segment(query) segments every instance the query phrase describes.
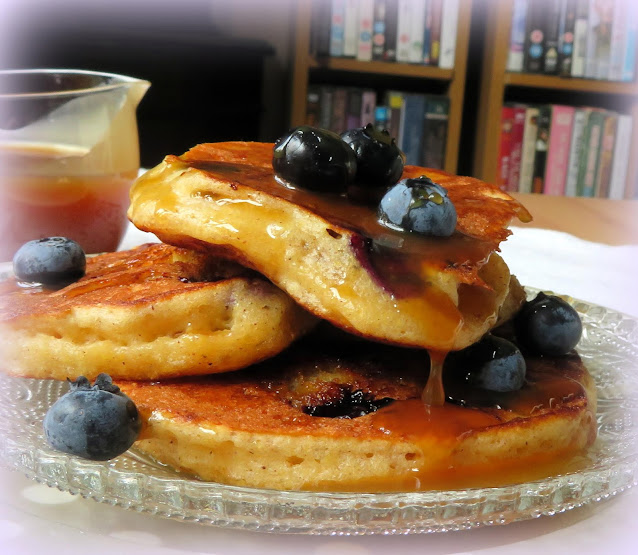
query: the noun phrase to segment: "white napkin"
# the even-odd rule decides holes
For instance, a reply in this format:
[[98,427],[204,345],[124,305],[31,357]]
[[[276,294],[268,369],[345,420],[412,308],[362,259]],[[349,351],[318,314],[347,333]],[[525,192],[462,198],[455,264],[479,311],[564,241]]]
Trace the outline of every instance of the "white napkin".
[[[638,245],[612,246],[582,240],[567,233],[533,228],[512,227],[513,234],[501,245],[501,253],[513,274],[525,285],[566,295],[623,312],[638,317],[638,295],[635,290],[638,282]],[[154,242],[158,240],[155,235],[143,232],[130,225],[120,247],[123,250],[147,242]]]
[[638,245],[612,246],[586,241],[566,233],[541,229],[516,227],[512,227],[513,234],[501,245],[502,256],[510,268],[522,284],[545,290],[549,290],[620,311],[638,317],[638,296],[635,291],[638,273]]

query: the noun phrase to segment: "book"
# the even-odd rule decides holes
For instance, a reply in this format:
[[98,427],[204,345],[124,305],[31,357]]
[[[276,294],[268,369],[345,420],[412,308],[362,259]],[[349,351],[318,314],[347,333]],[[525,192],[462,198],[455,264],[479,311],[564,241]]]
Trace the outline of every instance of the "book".
[[584,77],[585,73],[587,50],[589,0],[577,0],[576,17],[574,24],[574,42],[572,60],[571,73],[572,77]]
[[593,79],[607,79],[609,74],[610,43],[611,41],[611,26],[613,19],[614,0],[590,0],[589,9],[589,21],[587,41],[587,51],[585,67],[585,77]]
[[330,86],[325,85],[320,87],[320,99],[319,122],[319,127],[326,129],[331,129],[332,121],[332,110],[334,94],[334,88]]
[[625,198],[625,190],[631,144],[632,125],[633,123],[631,115],[619,114],[617,120],[615,143],[609,189],[609,198],[617,200]]
[[401,130],[401,120],[403,108],[404,97],[404,93],[397,91],[387,91],[385,97],[385,103],[388,107],[389,111],[388,118],[388,130],[391,136],[397,140],[397,145],[402,151]]
[[424,61],[423,56],[425,39],[424,39],[426,19],[426,11],[430,5],[430,0],[426,1],[422,0],[411,0],[410,5],[411,21],[409,54],[408,61],[412,63],[420,63]]
[[397,23],[396,27],[397,31],[396,38],[396,61],[406,63],[410,61],[410,53],[412,37],[411,32],[412,27],[411,23],[412,13],[411,6],[412,8],[411,0],[397,0]]
[[558,105],[552,105],[551,110],[551,120],[543,192],[549,195],[563,195],[565,191],[569,160],[573,123],[575,108],[570,106]]
[[523,139],[526,115],[526,107],[517,104],[514,108],[513,124],[511,136],[510,159],[507,186],[507,191],[518,191],[520,178],[522,152],[523,144]]
[[445,159],[449,111],[449,100],[446,96],[434,95],[426,96],[423,137],[423,150],[422,163],[425,167],[439,169],[443,169],[445,165]]
[[348,90],[343,87],[338,87],[334,89],[332,104],[332,109],[329,129],[334,132],[341,133],[345,131],[347,123],[346,123],[348,100]]
[[628,81],[630,82],[634,80],[636,63],[636,52],[638,48],[638,3],[633,2],[629,2],[628,6],[627,27],[625,34],[625,50],[622,73],[622,81]]
[[442,20],[443,0],[429,0],[428,4],[431,6],[430,11],[430,21],[431,25],[430,38],[430,64],[437,66],[439,65],[441,46],[441,32]]
[[424,0],[422,17],[423,21],[422,36],[421,62],[427,65],[431,64],[431,42],[432,20],[432,0]]
[[362,90],[357,88],[351,88],[347,90],[347,101],[345,124],[343,131],[355,128],[358,128],[362,126],[361,122],[362,106]]
[[518,191],[524,193],[532,193],[532,184],[534,169],[534,162],[536,147],[537,130],[538,128],[537,122],[539,114],[539,108],[535,106],[530,106],[526,108],[524,129],[523,133]]
[[547,9],[544,2],[529,2],[526,20],[526,31],[524,61],[524,71],[531,73],[538,73],[543,72],[544,67],[545,41],[545,31],[547,20]]
[[579,163],[579,170],[577,188],[577,196],[589,197],[593,197],[595,193],[596,178],[598,170],[598,165],[601,139],[604,121],[606,116],[604,111],[600,110],[592,110],[589,116],[586,128],[585,129]]
[[375,120],[375,111],[377,103],[377,96],[375,90],[362,90],[362,97],[360,123],[361,127],[364,127],[368,124],[374,124]]
[[312,85],[308,86],[307,95],[306,109],[305,124],[314,127],[320,127],[320,99],[321,95],[320,86]]
[[404,97],[400,126],[401,130],[401,143],[402,149],[406,157],[406,164],[415,165],[421,165],[422,157],[425,108],[426,101],[425,95],[419,94],[406,94]]
[[330,37],[329,54],[333,57],[340,57],[344,55],[344,40],[345,26],[344,22],[345,14],[345,0],[331,0],[331,18]]
[[618,81],[622,80],[622,68],[624,60],[626,33],[627,28],[628,6],[626,0],[615,0],[614,10],[613,14],[612,31],[610,45],[609,68],[609,73],[608,78],[612,81]]
[[582,148],[584,131],[591,110],[586,108],[575,109],[572,131],[572,135],[570,143],[570,149],[568,165],[568,171],[566,179],[564,196],[577,196],[577,188],[579,165],[579,160]]
[[524,53],[526,30],[526,17],[528,4],[528,0],[514,0],[512,11],[512,16],[510,36],[509,47],[506,67],[507,71],[518,72],[523,71]]
[[345,0],[344,21],[344,37],[343,56],[355,58],[357,54],[358,42],[358,25],[359,21],[358,10],[358,0]]
[[537,193],[544,193],[544,181],[551,121],[551,110],[550,106],[539,106],[539,114],[537,120],[537,134],[535,144],[534,164],[532,180],[532,192]]
[[386,43],[386,18],[387,4],[386,0],[374,0],[372,35],[372,60],[383,60]]
[[372,55],[373,20],[374,16],[374,0],[359,0],[358,21],[358,34],[357,53],[356,58],[361,61],[372,61]]
[[544,47],[543,72],[547,74],[557,74],[559,71],[559,49],[560,33],[561,11],[561,5],[564,0],[551,0],[546,8],[547,10],[544,34]]
[[598,167],[595,185],[595,196],[602,198],[609,198],[609,193],[616,132],[618,118],[616,113],[609,113],[605,119],[602,132]]
[[443,4],[441,27],[441,32],[439,64],[439,68],[452,69],[454,66],[456,51],[457,30],[458,26],[459,0],[446,0]]
[[396,61],[397,41],[397,28],[398,6],[398,0],[386,0],[385,5],[385,37],[383,59],[385,61]]
[[387,106],[380,105],[375,108],[374,115],[374,127],[379,131],[387,130],[389,110]]
[[508,182],[510,167],[510,158],[511,152],[512,134],[514,122],[514,107],[507,105],[503,105],[501,112],[501,129],[499,146],[496,184],[501,190],[506,191],[508,186]]
[[559,29],[559,41],[558,52],[559,56],[558,65],[558,73],[564,76],[570,76],[571,70],[574,42],[575,25],[577,6],[577,0],[563,0],[561,6]]

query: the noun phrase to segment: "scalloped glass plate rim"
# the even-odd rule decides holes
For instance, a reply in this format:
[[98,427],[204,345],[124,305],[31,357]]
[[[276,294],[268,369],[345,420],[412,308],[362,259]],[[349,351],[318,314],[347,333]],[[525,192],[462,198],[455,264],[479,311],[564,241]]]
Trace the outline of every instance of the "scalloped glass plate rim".
[[[591,303],[565,297],[582,314],[585,331],[579,350],[584,359],[591,350],[588,366],[599,388],[599,430],[609,416],[612,433],[619,427],[625,434],[621,439],[601,434],[590,452],[591,464],[582,470],[533,482],[493,488],[397,493],[332,493],[265,490],[198,481],[178,474],[131,452],[106,463],[81,460],[49,449],[42,437],[38,415],[25,413],[34,395],[56,398],[55,390],[64,387],[63,382],[0,377],[0,392],[26,390],[24,407],[9,398],[0,411],[10,418],[7,428],[0,433],[0,465],[23,472],[27,477],[68,492],[109,504],[164,517],[226,527],[272,532],[340,535],[425,533],[458,530],[513,522],[558,513],[613,496],[638,483],[638,377],[602,358],[601,344],[620,348],[620,361],[635,366],[638,355],[638,319]],[[613,392],[613,380],[621,376],[626,391]],[[24,428],[17,439],[8,435],[16,426]],[[527,287],[528,295],[535,295],[539,290]],[[604,395],[610,386],[614,395]]]

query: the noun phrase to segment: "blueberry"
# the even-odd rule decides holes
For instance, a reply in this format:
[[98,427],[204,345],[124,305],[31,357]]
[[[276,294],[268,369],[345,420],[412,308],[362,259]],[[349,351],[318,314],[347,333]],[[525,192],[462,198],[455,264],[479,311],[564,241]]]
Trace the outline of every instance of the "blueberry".
[[421,177],[404,179],[388,190],[381,200],[378,211],[380,221],[390,226],[422,234],[443,237],[448,237],[454,232],[457,220],[457,215],[455,207],[448,197],[446,189],[435,183],[425,175]]
[[86,267],[86,258],[83,249],[76,241],[63,237],[50,237],[27,242],[21,246],[15,254],[13,260],[14,273],[18,279],[25,282],[40,283],[46,286],[59,287],[67,285],[84,276]]
[[396,140],[389,135],[388,131],[379,131],[369,124],[365,127],[353,129],[345,132],[341,136],[342,140],[355,152],[357,167],[354,183],[367,188],[380,188],[384,189],[396,183],[400,178],[404,167],[405,157],[396,144]]
[[578,314],[574,308],[561,298],[540,292],[535,299],[526,303],[517,315],[514,321],[517,340],[523,349],[538,355],[559,356],[567,354],[576,346],[582,336],[582,323]]
[[275,143],[273,154],[273,167],[276,175],[295,186],[323,192],[331,192],[344,193],[347,185],[354,177],[356,173],[356,158],[351,148],[342,141],[339,135],[330,131],[306,126],[301,126],[294,129]]
[[526,372],[526,363],[519,349],[511,342],[499,337],[488,335],[478,342],[460,351],[449,353],[445,361],[444,374],[451,374],[448,378],[485,390],[499,392],[515,391],[521,388],[524,384]]
[[135,404],[128,396],[124,395],[107,374],[100,374],[93,385],[83,375],[71,384],[70,391],[58,399],[50,408],[46,414],[43,423],[46,440],[54,449],[84,458],[99,461],[111,459],[127,451],[137,438],[141,429],[141,421]]

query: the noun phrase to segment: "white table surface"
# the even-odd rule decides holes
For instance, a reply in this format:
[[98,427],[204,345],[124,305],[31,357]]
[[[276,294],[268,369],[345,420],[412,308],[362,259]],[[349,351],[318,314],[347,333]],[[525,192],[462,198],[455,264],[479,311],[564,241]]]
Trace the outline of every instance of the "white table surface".
[[[17,472],[0,470],[0,552],[4,554],[134,554],[180,555],[200,553],[222,555],[264,554],[345,555],[439,554],[460,553],[502,554],[597,553],[629,554],[638,553],[638,492],[635,488],[610,499],[561,514],[503,526],[487,527],[469,531],[410,536],[382,537],[317,537],[259,533],[211,527],[149,516],[70,495],[29,480]],[[638,296],[634,292],[638,263],[638,246],[611,247],[583,241],[562,233],[539,230],[516,228],[514,235],[502,245],[502,254],[512,270],[524,284],[563,293],[638,316]],[[127,247],[154,238],[131,228],[122,245]]]

